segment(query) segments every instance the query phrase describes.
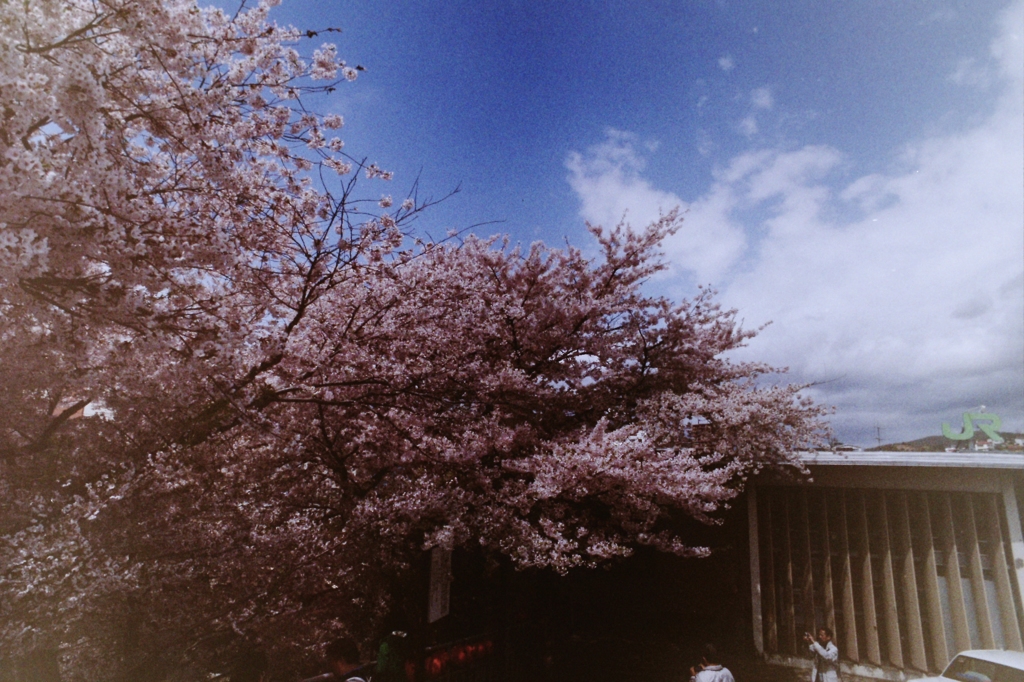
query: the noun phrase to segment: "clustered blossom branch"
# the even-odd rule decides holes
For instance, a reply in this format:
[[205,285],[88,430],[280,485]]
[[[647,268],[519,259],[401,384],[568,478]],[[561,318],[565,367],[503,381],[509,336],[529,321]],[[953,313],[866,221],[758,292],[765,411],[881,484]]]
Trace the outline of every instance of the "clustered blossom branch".
[[592,228],[602,256],[468,237],[459,244],[417,238],[408,227],[430,203],[413,192],[401,200],[379,187],[392,173],[343,149],[341,116],[311,112],[306,103],[358,76],[327,43],[301,54],[312,35],[273,24],[266,1],[232,15],[185,0],[29,0],[0,6],[0,387],[0,648],[16,657],[55,649],[66,680],[139,679],[140,672],[172,679],[222,672],[232,653],[254,641],[273,648],[278,666],[301,666],[315,644],[381,617],[392,587],[426,547],[470,545],[518,565],[567,571],[628,555],[641,545],[696,557],[708,552],[679,533],[673,514],[712,524],[749,476],[765,468],[797,466],[793,452],[820,439],[822,410],[801,397],[797,386],[764,387],[755,380],[772,368],[725,358],[751,337],[707,290],[680,304],[643,294],[642,283],[658,269],[658,243],[680,225],[674,213],[643,230]]

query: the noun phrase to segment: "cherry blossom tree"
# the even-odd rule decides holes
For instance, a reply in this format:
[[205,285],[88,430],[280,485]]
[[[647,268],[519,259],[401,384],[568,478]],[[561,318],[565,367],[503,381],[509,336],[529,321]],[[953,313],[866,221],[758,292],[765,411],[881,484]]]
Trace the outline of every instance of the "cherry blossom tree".
[[519,565],[565,571],[628,555],[641,544],[692,556],[707,552],[678,534],[674,514],[710,523],[758,469],[797,466],[793,452],[817,442],[822,410],[799,396],[800,387],[763,383],[770,367],[730,361],[726,355],[751,337],[707,290],[680,304],[648,295],[641,286],[658,268],[657,243],[680,224],[672,213],[645,230],[594,230],[601,256],[471,237],[438,243],[417,239],[408,224],[428,205],[414,194],[399,202],[373,187],[391,174],[346,152],[334,134],[343,120],[310,111],[310,101],[358,76],[327,43],[301,56],[314,33],[279,27],[268,19],[269,2],[231,14],[179,0],[30,0],[0,5],[0,376],[6,400],[0,402],[0,666],[33,651],[54,651],[65,679],[175,680],[223,670],[230,653],[252,645],[274,648],[276,666],[298,665],[314,644],[378,616],[409,563],[430,546],[474,546]]

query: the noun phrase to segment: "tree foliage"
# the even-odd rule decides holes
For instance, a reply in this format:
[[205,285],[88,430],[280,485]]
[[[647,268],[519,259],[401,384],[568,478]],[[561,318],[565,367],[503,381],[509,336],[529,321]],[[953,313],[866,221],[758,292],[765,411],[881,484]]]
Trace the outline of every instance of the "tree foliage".
[[566,570],[629,554],[639,544],[699,556],[670,520],[678,514],[710,523],[753,471],[795,464],[794,451],[816,441],[821,410],[798,396],[799,387],[758,384],[770,367],[729,361],[724,355],[752,336],[705,291],[681,305],[645,294],[640,285],[658,269],[657,245],[679,222],[673,213],[643,231],[594,229],[601,256],[475,238],[437,243],[416,239],[407,225],[429,202],[370,198],[365,184],[390,181],[390,173],[346,154],[334,133],[342,119],[308,111],[309,99],[357,77],[326,43],[304,59],[299,51],[311,36],[268,21],[269,1],[231,15],[182,0],[30,0],[0,4],[0,377],[0,640],[4,653],[56,648],[67,679],[180,679],[222,667],[224,653],[248,640],[275,646],[280,666],[300,659],[307,646],[382,611],[392,577],[426,547],[472,544],[524,566]]

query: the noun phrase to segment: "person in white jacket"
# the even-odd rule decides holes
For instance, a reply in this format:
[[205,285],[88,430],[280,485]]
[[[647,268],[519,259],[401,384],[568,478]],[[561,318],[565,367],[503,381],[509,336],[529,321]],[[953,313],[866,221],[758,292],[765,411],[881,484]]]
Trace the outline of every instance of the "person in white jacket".
[[840,682],[839,673],[839,654],[837,646],[832,641],[832,630],[826,627],[822,627],[818,631],[817,641],[808,633],[804,633],[804,640],[809,646],[809,650],[813,657],[813,666],[811,682]]
[[729,670],[719,663],[719,656],[715,646],[709,643],[705,645],[702,654],[702,661],[699,672],[696,666],[690,669],[691,674],[690,682],[735,682],[734,678]]

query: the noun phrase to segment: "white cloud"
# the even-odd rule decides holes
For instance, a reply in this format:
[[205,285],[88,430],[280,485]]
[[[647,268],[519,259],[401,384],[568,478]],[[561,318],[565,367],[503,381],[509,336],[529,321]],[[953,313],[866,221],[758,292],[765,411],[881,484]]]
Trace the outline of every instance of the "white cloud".
[[636,150],[637,136],[609,128],[604,142],[589,149],[586,154],[572,153],[565,164],[570,172],[569,182],[581,201],[581,215],[591,223],[607,226],[615,225],[625,217],[633,224],[642,225],[656,220],[659,216],[683,204],[682,200],[674,194],[656,189],[640,175],[645,165],[644,159]]
[[655,221],[661,215],[677,208],[685,213],[683,229],[664,243],[665,254],[674,263],[690,272],[700,282],[718,281],[744,250],[745,240],[742,228],[728,217],[728,211],[735,201],[726,187],[708,192],[696,202],[688,203],[675,194],[657,189],[640,175],[645,163],[636,150],[637,137],[620,131],[607,130],[605,141],[588,149],[585,154],[572,153],[565,164],[569,172],[568,181],[581,202],[580,215],[590,223],[606,226],[616,225],[624,218],[633,226],[643,226]]
[[705,129],[700,129],[697,133],[697,142],[696,147],[699,154],[704,157],[709,156],[714,150],[716,146],[709,132]]
[[759,130],[759,127],[755,116],[752,115],[748,115],[737,124],[738,131],[748,137],[751,137],[757,134]]
[[765,87],[755,89],[751,93],[751,101],[754,107],[758,109],[771,110],[774,105],[774,99],[770,88]]
[[922,23],[950,23],[956,21],[958,18],[957,12],[951,7],[940,7],[931,13]]
[[735,68],[735,62],[734,58],[730,55],[725,55],[718,59],[718,64],[721,70],[728,72]]
[[[825,176],[842,158],[834,149],[808,147],[798,151],[770,153],[731,183],[738,196],[771,204],[765,235],[749,268],[725,287],[724,300],[743,309],[753,323],[775,320],[750,352],[776,363],[790,365],[797,376],[810,380],[842,379],[818,391],[841,408],[835,424],[853,434],[873,428],[872,415],[895,438],[937,433],[941,419],[956,419],[957,411],[982,402],[999,407],[1007,427],[1024,428],[1021,394],[1024,385],[1024,144],[1020,38],[1018,29],[1004,32],[996,44],[1005,89],[996,112],[982,124],[958,134],[924,140],[906,149],[904,173],[866,175],[838,189]],[[862,211],[860,219],[845,222],[832,216],[846,208]],[[1021,5],[1016,5],[1012,27],[1021,26]]]
[[774,98],[770,88],[766,87],[761,87],[751,91],[750,98],[750,102],[754,110],[739,121],[736,127],[739,132],[749,138],[758,134],[759,130],[759,126],[757,118],[754,112],[761,110],[771,110],[774,106]]
[[956,69],[948,76],[948,80],[958,85],[984,88],[992,84],[993,77],[990,71],[979,64],[977,59],[972,58],[966,58],[959,62]]
[[869,445],[878,424],[886,441],[939,433],[940,422],[956,420],[961,412],[983,402],[1003,418],[1004,428],[1024,430],[1024,133],[1024,51],[1021,40],[1024,3],[1018,2],[1006,13],[999,38],[993,42],[991,72],[1001,94],[993,114],[970,129],[916,141],[903,151],[900,171],[878,171],[840,183],[845,161],[842,151],[826,146],[754,150],[737,156],[716,171],[709,188],[688,205],[672,193],[656,188],[641,175],[644,166],[629,137],[619,133],[598,147],[569,159],[570,182],[580,198],[584,217],[603,221],[629,208],[631,217],[648,219],[678,203],[687,210],[685,229],[666,244],[666,252],[682,277],[717,283],[725,304],[739,308],[750,327],[774,321],[743,354],[791,368],[796,380],[824,382],[811,392],[839,409],[834,420],[839,436]]
[[1000,21],[1000,35],[993,42],[989,52],[999,65],[1004,76],[1016,86],[1024,77],[1024,59],[1021,59],[1022,47],[1022,25],[1024,21],[1024,4],[1018,1],[1002,14]]

